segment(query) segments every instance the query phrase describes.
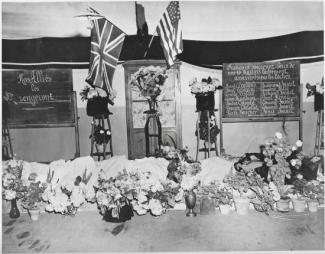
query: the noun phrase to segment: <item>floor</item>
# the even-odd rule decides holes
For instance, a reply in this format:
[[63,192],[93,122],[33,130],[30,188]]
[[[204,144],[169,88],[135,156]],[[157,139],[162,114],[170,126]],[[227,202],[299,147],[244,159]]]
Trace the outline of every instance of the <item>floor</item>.
[[296,213],[291,211],[285,215],[274,211],[268,216],[250,209],[249,215],[237,215],[235,211],[228,215],[222,215],[218,212],[212,215],[199,215],[193,218],[185,216],[185,211],[171,211],[159,217],[154,217],[148,214],[143,216],[135,216],[129,221],[123,224],[108,223],[103,220],[97,211],[88,211],[80,212],[74,217],[64,216],[53,214],[42,213],[39,220],[35,222],[31,221],[28,214],[24,213],[17,219],[10,219],[8,214],[3,214],[2,223],[2,238],[3,242],[2,253],[22,253],[39,252],[44,253],[55,252],[59,253],[66,252],[146,252],[167,251],[171,252],[186,251],[254,251],[324,250],[324,208],[320,208],[317,213]]

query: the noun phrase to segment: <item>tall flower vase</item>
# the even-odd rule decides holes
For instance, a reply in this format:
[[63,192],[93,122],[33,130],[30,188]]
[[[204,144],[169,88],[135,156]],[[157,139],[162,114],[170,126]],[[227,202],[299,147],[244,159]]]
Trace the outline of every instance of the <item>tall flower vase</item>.
[[186,214],[186,216],[191,217],[195,217],[196,215],[196,214],[193,210],[195,206],[196,202],[196,195],[194,191],[192,190],[190,190],[185,196],[185,201],[186,207],[187,207],[189,211]]
[[157,113],[157,103],[156,99],[151,99],[153,98],[149,99],[148,98],[149,110],[148,110],[143,113],[150,113],[154,114],[152,113]]
[[17,201],[16,199],[12,199],[11,202],[11,209],[9,214],[10,218],[16,218],[20,217],[20,213],[17,206]]

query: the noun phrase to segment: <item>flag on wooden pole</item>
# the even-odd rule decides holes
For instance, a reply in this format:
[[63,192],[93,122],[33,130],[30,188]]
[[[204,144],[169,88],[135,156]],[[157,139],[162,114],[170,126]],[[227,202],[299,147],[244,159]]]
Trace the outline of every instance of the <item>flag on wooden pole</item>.
[[116,96],[116,92],[112,89],[112,81],[115,69],[118,62],[119,57],[123,44],[125,37],[125,33],[115,26],[105,18],[101,18],[97,19],[89,19],[92,24],[91,35],[91,40],[90,63],[88,75],[86,79],[87,83],[94,87],[99,87],[103,89],[107,92],[110,105],[114,105],[113,101]]
[[136,2],[135,3],[136,11],[136,15],[137,33],[137,37],[140,42],[142,42],[148,35],[148,26],[145,18],[145,14],[144,7]]
[[180,14],[179,1],[171,1],[168,6],[161,19],[157,27],[157,32],[160,37],[160,42],[163,49],[166,60],[168,67],[172,66],[178,54],[182,53],[183,49],[182,32],[180,22],[181,17]]

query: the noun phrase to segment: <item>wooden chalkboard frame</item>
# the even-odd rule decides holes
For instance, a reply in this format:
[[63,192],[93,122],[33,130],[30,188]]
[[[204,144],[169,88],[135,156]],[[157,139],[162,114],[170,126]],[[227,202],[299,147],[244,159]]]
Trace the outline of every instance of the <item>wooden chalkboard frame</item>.
[[79,127],[78,122],[79,120],[77,108],[77,100],[76,93],[77,92],[73,91],[71,96],[72,100],[74,117],[73,122],[69,123],[65,123],[45,124],[18,124],[8,124],[8,128],[11,129],[20,129],[27,128],[25,129],[32,128],[51,128],[70,127],[74,127],[75,131],[75,146],[76,150],[75,154],[75,158],[80,157],[80,152],[79,131]]
[[[303,140],[303,97],[302,99],[303,92],[303,88],[301,84],[300,83],[300,63],[299,61],[295,61],[293,62],[298,62],[299,78],[299,82],[298,80],[299,86],[299,115],[297,116],[277,116],[273,117],[269,116],[254,117],[236,118],[227,118],[223,117],[223,92],[219,92],[219,109],[220,115],[219,113],[220,119],[219,118],[220,125],[220,155],[225,154],[225,150],[223,144],[223,123],[233,123],[256,122],[274,122],[293,121],[298,121],[299,123],[299,138],[302,142]],[[222,82],[224,82],[224,80],[222,77]]]

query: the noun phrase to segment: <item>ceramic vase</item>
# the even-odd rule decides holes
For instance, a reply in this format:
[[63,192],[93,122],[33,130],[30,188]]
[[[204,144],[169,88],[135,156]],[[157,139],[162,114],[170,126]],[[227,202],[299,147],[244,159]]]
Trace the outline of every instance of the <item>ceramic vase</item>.
[[227,205],[220,204],[219,207],[221,214],[226,215],[230,213],[230,205],[225,204]]
[[21,215],[20,214],[19,210],[17,206],[17,201],[16,199],[12,199],[11,202],[11,208],[9,214],[10,218],[17,218]]
[[317,212],[318,210],[318,200],[309,200],[307,201],[308,207],[309,212]]
[[276,202],[276,207],[279,212],[289,212],[289,209],[290,199],[281,199]]
[[234,200],[235,205],[237,214],[242,215],[247,215],[249,210],[250,200],[248,197],[238,197],[234,198]]
[[28,210],[31,220],[34,221],[38,221],[40,213],[40,209],[30,209]]
[[304,199],[292,199],[293,207],[294,211],[299,213],[300,212],[304,212],[306,203],[306,200]]
[[196,215],[196,214],[193,210],[195,206],[196,202],[196,195],[194,191],[192,190],[190,190],[185,196],[185,200],[186,206],[188,209],[188,213],[187,211],[186,216],[191,217],[195,217]]

